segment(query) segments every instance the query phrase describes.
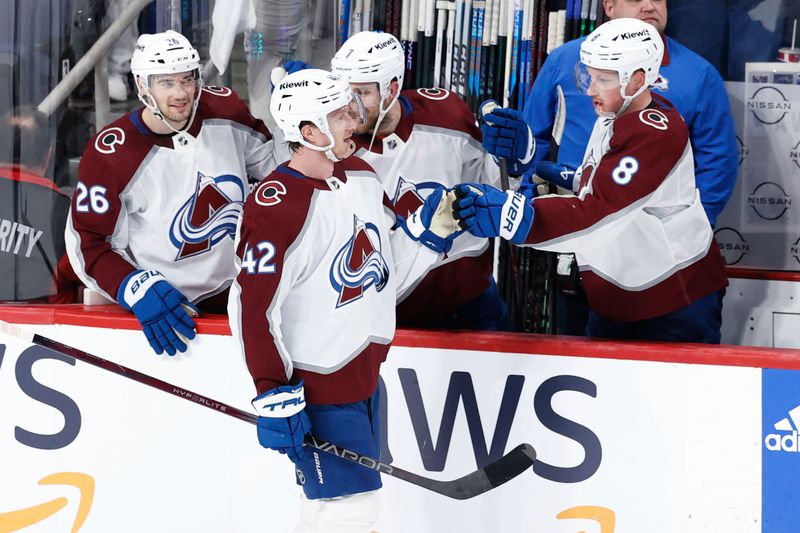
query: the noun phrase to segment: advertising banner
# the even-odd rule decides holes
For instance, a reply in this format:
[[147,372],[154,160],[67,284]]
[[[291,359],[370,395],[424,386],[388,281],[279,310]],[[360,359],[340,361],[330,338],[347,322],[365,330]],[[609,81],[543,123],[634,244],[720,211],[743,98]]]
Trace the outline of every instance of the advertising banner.
[[740,151],[740,174],[734,194],[719,219],[715,233],[727,265],[775,270],[800,270],[800,234],[797,209],[800,194],[800,64],[774,62],[770,63],[747,63],[745,83],[727,83]]
[[[532,338],[510,344],[481,341],[481,334],[440,334],[444,346],[454,338],[468,338],[478,349],[444,349],[433,344],[393,347],[380,375],[384,394],[382,460],[427,477],[451,481],[484,466],[526,441],[538,451],[535,466],[506,484],[473,499],[456,501],[384,475],[381,514],[375,530],[381,533],[485,532],[612,533],[772,532],[795,530],[797,500],[790,490],[798,471],[797,434],[800,372],[787,370],[772,376],[757,368],[640,360],[642,346],[619,344],[613,358],[581,357],[581,345],[588,349],[596,343],[566,343],[562,355],[552,355],[557,342]],[[289,533],[295,526],[299,509],[299,492],[287,457],[261,448],[251,425],[57,353],[0,336],[0,531],[49,532],[250,532]],[[255,390],[231,336],[200,334],[188,353],[171,358],[152,354],[140,331],[64,326],[30,326],[45,335],[246,411]],[[656,345],[647,348],[648,358],[660,358]],[[671,346],[664,345],[663,359],[674,357]]]

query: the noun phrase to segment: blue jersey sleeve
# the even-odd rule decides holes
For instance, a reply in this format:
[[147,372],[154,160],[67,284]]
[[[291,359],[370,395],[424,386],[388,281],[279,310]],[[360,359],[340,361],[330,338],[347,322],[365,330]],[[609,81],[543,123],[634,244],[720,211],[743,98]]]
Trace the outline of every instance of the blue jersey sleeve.
[[704,89],[699,98],[696,116],[690,125],[690,136],[693,148],[696,168],[696,185],[699,190],[702,203],[710,222],[713,228],[718,216],[725,206],[733,191],[738,171],[738,152],[735,134],[735,130],[730,111],[727,93],[722,80],[718,73],[709,65],[705,70]]
[[535,138],[536,148],[533,160],[532,169],[539,162],[547,157],[551,146],[551,135],[555,114],[557,100],[555,87],[557,83],[556,77],[559,71],[552,55],[545,62],[536,78],[522,113]]
[[574,80],[574,68],[579,59],[580,45],[585,38],[580,38],[568,42],[557,48],[549,55],[537,77],[523,111],[523,115],[532,131],[537,144],[533,167],[539,162],[546,159],[552,146],[551,135],[557,107],[557,87],[560,86],[565,96],[565,126],[558,154],[558,162],[575,169],[581,164],[592,129],[597,118],[591,102],[591,98],[579,92]]

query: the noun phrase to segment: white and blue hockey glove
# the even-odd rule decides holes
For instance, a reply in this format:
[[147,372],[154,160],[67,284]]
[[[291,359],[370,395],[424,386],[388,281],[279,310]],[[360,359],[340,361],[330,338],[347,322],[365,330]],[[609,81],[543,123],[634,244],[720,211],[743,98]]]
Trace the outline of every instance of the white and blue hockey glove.
[[177,351],[185,352],[187,348],[185,339],[193,339],[196,335],[194,322],[185,309],[196,310],[181,293],[172,286],[160,272],[153,270],[136,270],[127,276],[120,285],[116,299],[122,307],[133,312],[142,326],[148,342],[157,354],[161,354],[165,351],[172,357]]
[[[495,107],[491,112],[484,114],[480,129],[483,137],[482,143],[487,152],[495,156],[506,159],[509,173],[515,175],[525,174],[531,167],[536,146],[535,139],[527,123],[518,111],[508,108]],[[482,105],[488,105],[487,101]]]
[[517,192],[509,191],[501,191],[489,185],[470,183],[455,186],[455,191],[457,199],[454,203],[454,217],[460,221],[459,225],[474,235],[480,237],[492,238],[498,236],[517,244],[523,243],[528,235],[534,219],[534,210],[523,195]]
[[461,233],[458,223],[453,217],[452,206],[455,196],[453,191],[441,188],[434,191],[426,198],[424,203],[402,223],[403,229],[412,239],[421,243],[430,249],[438,253],[446,253],[450,250],[454,238]]
[[559,187],[576,192],[578,184],[575,182],[576,174],[576,170],[572,168],[562,164],[552,162],[542,161],[535,166],[535,175],[542,179]]
[[302,446],[305,435],[309,433],[311,429],[310,419],[304,410],[305,405],[303,381],[301,379],[298,384],[281,386],[270,390],[256,397],[252,403],[258,415],[257,433],[259,442],[263,447],[275,450],[287,454],[290,460],[295,463],[305,458],[305,451]]

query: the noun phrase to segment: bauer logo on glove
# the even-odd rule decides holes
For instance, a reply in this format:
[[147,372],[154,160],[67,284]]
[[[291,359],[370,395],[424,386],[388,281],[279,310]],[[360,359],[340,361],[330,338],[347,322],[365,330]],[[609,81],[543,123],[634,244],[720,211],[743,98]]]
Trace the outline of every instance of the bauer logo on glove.
[[528,235],[534,216],[533,207],[527,203],[525,196],[517,192],[509,191],[504,192],[488,185],[471,183],[459,185],[455,187],[456,200],[453,211],[455,217],[459,222],[460,227],[479,237],[493,238],[498,236],[517,244],[523,243]]

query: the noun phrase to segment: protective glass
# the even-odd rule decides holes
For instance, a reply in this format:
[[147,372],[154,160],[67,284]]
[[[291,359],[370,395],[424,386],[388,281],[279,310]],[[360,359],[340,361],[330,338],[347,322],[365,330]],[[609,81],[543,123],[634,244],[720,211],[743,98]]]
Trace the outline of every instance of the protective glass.
[[331,133],[358,128],[366,122],[368,115],[361,99],[358,94],[352,94],[352,99],[348,104],[327,114],[327,118],[328,126]]
[[593,84],[598,91],[603,92],[614,90],[618,90],[620,86],[619,74],[616,71],[592,69],[594,76],[589,72],[588,67],[579,61],[574,68],[575,82],[578,89],[581,94],[588,94],[590,86]]

